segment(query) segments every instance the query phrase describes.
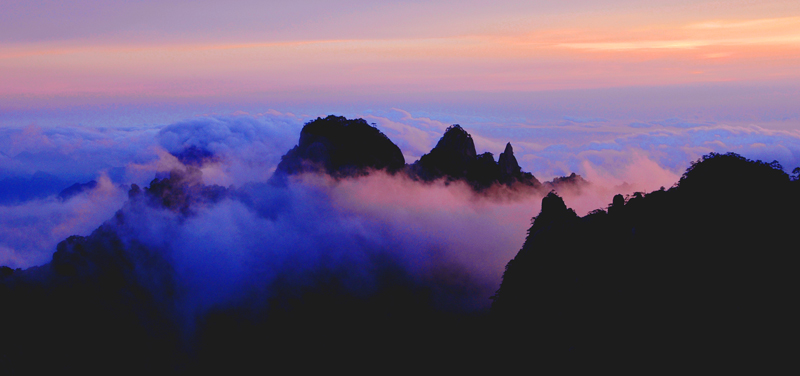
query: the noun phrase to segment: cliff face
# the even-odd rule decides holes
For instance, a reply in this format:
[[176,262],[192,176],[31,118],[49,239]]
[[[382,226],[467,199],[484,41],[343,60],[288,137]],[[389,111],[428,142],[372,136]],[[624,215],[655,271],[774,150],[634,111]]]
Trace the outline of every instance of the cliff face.
[[532,344],[590,355],[617,357],[621,354],[649,361],[688,361],[688,354],[703,353],[707,360],[727,355],[743,356],[782,351],[780,340],[799,312],[785,298],[797,294],[796,268],[800,259],[792,244],[793,232],[800,223],[796,214],[800,208],[800,186],[774,164],[747,160],[735,154],[707,156],[690,168],[675,188],[634,196],[627,200],[618,194],[607,211],[596,211],[582,218],[576,216],[552,193],[543,199],[541,215],[536,217],[524,245],[515,258],[508,263],[501,286],[494,298],[493,314],[511,330],[538,338]]

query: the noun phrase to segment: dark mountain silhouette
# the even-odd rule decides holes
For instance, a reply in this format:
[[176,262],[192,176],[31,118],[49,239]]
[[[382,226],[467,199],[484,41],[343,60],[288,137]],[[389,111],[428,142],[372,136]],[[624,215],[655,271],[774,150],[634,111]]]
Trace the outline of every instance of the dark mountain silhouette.
[[[448,177],[454,179],[462,179],[466,178],[470,170],[475,167],[478,158],[474,144],[471,135],[458,125],[454,125],[447,128],[444,134],[440,139],[437,144],[429,153],[422,156],[412,167],[419,177],[424,180],[432,180],[443,177]],[[497,172],[499,176],[499,169]]]
[[[59,244],[51,262],[38,267],[14,271],[6,270],[0,277],[0,296],[3,302],[2,321],[15,324],[5,326],[0,344],[0,364],[9,374],[47,372],[55,370],[73,370],[92,373],[98,373],[125,364],[135,370],[152,370],[165,365],[174,364],[174,356],[179,355],[177,327],[164,312],[162,302],[156,294],[167,295],[172,293],[171,273],[160,273],[159,268],[168,268],[161,255],[156,254],[144,247],[125,244],[117,232],[117,219],[112,219],[87,237],[71,236]],[[140,268],[145,268],[152,279],[160,279],[161,286],[147,286],[139,277]]]
[[584,188],[590,185],[590,183],[574,172],[567,176],[557,177],[550,181],[543,183],[542,188],[543,190],[558,191],[564,190],[565,191],[571,191],[580,194]]
[[167,251],[149,247],[129,236],[131,221],[142,221],[147,208],[174,211],[190,217],[198,206],[216,202],[229,195],[230,191],[224,187],[203,185],[198,168],[189,166],[184,170],[173,170],[163,179],[154,179],[144,191],[134,184],[129,191],[129,199],[116,214],[88,236],[72,236],[59,243],[50,263],[24,270],[13,270],[4,266],[0,271],[0,297],[3,303],[1,321],[16,323],[6,328],[0,346],[0,365],[10,373],[29,372],[36,373],[55,370],[79,370],[92,373],[105,372],[124,364],[132,370],[149,371],[166,368],[175,371],[182,362],[181,325],[174,313],[174,303],[179,293]]
[[617,194],[607,211],[597,210],[580,219],[555,193],[543,198],[541,213],[535,218],[522,249],[507,265],[499,291],[493,298],[492,314],[505,330],[526,338],[528,350],[555,349],[575,360],[602,359],[620,364],[644,362],[650,370],[665,364],[682,367],[692,363],[737,367],[742,359],[789,359],[790,347],[785,345],[797,334],[796,316],[799,312],[791,298],[797,294],[798,253],[794,243],[800,205],[800,182],[791,180],[776,161],[770,164],[731,154],[708,154],[689,168],[675,187],[627,198]]
[[[312,369],[320,363],[365,370],[402,359],[419,367],[427,360],[456,360],[465,354],[478,355],[474,346],[478,326],[486,324],[482,315],[442,309],[436,297],[452,297],[470,291],[469,277],[452,270],[441,271],[447,275],[429,281],[416,279],[389,253],[375,251],[369,260],[316,267],[287,268],[268,286],[254,282],[235,303],[212,307],[210,311],[188,317],[178,308],[186,287],[173,267],[171,250],[147,245],[131,235],[131,228],[144,225],[161,211],[172,211],[189,221],[199,208],[229,198],[243,201],[249,192],[204,185],[200,170],[189,165],[185,170],[172,170],[167,177],[153,179],[145,189],[132,185],[123,208],[88,236],[72,236],[59,243],[50,263],[24,270],[0,267],[0,321],[15,324],[4,328],[0,346],[0,367],[11,374],[74,370],[96,374],[121,367],[139,372],[195,373],[199,371],[239,369],[243,372],[268,361],[271,369]],[[362,274],[364,268],[377,278],[368,286],[353,286],[351,274]],[[422,338],[436,339],[408,346]],[[315,363],[307,362],[310,355],[316,359]],[[303,261],[300,253],[293,262]]]
[[322,172],[338,178],[365,175],[372,169],[384,169],[391,173],[396,172],[404,167],[405,161],[401,151],[388,137],[362,119],[349,120],[345,118],[331,115],[325,118],[319,118],[306,124],[301,131],[299,143],[282,157],[272,181],[279,181],[289,175],[311,172]]
[[479,191],[487,188],[495,184],[511,185],[520,184],[535,188],[541,187],[541,183],[531,174],[522,171],[513,154],[513,148],[509,142],[506,146],[504,152],[500,154],[498,162],[495,162],[492,154],[488,152],[477,155],[471,135],[458,124],[449,127],[430,153],[424,155],[416,162],[408,167],[408,172],[412,177],[425,181],[431,181],[444,178],[449,181],[463,180]]
[[522,171],[514,155],[513,148],[509,142],[496,162],[491,152],[477,154],[471,135],[458,124],[449,127],[433,149],[411,165],[406,165],[400,149],[383,134],[362,119],[351,120],[331,115],[323,119],[319,118],[306,124],[302,131],[298,145],[285,154],[271,179],[271,183],[284,183],[287,176],[310,172],[325,173],[337,178],[367,175],[370,170],[385,170],[391,173],[403,171],[414,179],[427,182],[443,179],[447,182],[463,181],[479,192],[495,185],[500,185],[537,192],[562,189],[578,189],[589,183],[574,174],[543,184],[530,173]]
[[62,201],[65,201],[84,192],[90,191],[97,187],[98,183],[94,179],[86,183],[76,183],[66,188],[60,192],[57,197]]
[[513,148],[509,142],[506,146],[503,152],[499,155],[497,164],[499,169],[499,182],[506,184],[512,183],[515,181],[519,181],[523,180],[523,173],[513,153]]
[[[173,261],[173,250],[157,241],[146,242],[130,234],[163,216],[172,221],[189,223],[203,209],[231,199],[257,212],[285,204],[281,198],[252,197],[259,186],[237,189],[204,184],[200,170],[191,164],[155,178],[145,189],[132,184],[124,207],[89,236],[72,236],[59,243],[50,263],[21,271],[0,266],[0,322],[7,323],[0,338],[0,367],[9,374],[72,370],[97,374],[122,367],[133,372],[192,373],[240,369],[313,370],[318,366],[374,371],[385,367],[449,371],[498,372],[511,365],[536,371],[556,359],[563,368],[572,365],[598,366],[597,359],[619,364],[644,360],[649,370],[664,365],[724,365],[728,354],[736,360],[761,357],[766,351],[779,360],[793,357],[797,256],[794,248],[800,203],[800,182],[789,178],[778,164],[748,160],[735,154],[712,154],[693,164],[674,188],[628,197],[616,196],[609,207],[579,218],[555,192],[547,195],[520,252],[507,266],[489,313],[448,309],[439,300],[470,293],[475,287],[468,272],[452,267],[416,279],[394,253],[371,249],[362,259],[306,267],[304,254],[291,255],[269,285],[256,272],[240,296],[204,310],[186,312],[180,304],[190,289]],[[375,168],[399,173],[405,164],[395,145],[367,122],[330,116],[307,124],[297,146],[284,156],[275,176],[319,171],[340,178],[365,175]],[[509,143],[496,163],[490,153],[477,154],[468,132],[454,125],[427,156],[407,168],[421,181],[444,179],[467,181],[479,190],[496,184],[544,189],[562,184],[586,184],[577,174],[540,186],[520,169]],[[224,264],[202,275],[212,282]],[[278,196],[289,190],[277,186],[268,194]],[[156,236],[173,236],[168,230]]]

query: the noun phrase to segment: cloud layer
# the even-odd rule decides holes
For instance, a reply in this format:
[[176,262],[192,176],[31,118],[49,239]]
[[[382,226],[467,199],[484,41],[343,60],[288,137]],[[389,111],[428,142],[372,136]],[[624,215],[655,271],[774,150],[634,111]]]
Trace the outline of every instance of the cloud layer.
[[108,219],[120,208],[127,198],[127,192],[114,184],[106,177],[101,177],[97,187],[90,191],[76,196],[66,201],[61,201],[53,196],[43,199],[33,200],[16,205],[0,206],[0,264],[15,268],[25,268],[49,262],[59,242],[72,235],[87,235]]
[[[0,239],[0,263],[22,268],[47,262],[57,242],[72,234],[86,235],[121,207],[127,184],[146,186],[158,172],[182,166],[173,154],[194,146],[213,154],[214,160],[201,166],[204,182],[243,189],[250,183],[266,182],[283,154],[295,144],[305,117],[271,111],[255,115],[202,116],[163,126],[103,128],[76,126],[2,128],[0,142],[0,187],[6,191],[19,188],[19,181],[39,171],[61,179],[63,186],[100,179],[102,188],[63,202],[56,200],[54,188],[25,202],[6,202],[1,206],[3,227]],[[768,129],[760,126],[673,119],[622,122],[595,117],[563,117],[564,124],[498,123],[492,118],[472,118],[470,123],[460,122],[473,135],[478,153],[489,151],[497,156],[509,140],[523,169],[534,173],[541,181],[576,172],[592,183],[587,190],[560,192],[579,215],[607,206],[615,193],[629,194],[672,186],[690,162],[709,152],[736,152],[749,158],[780,161],[788,171],[800,164],[800,134],[795,130]],[[336,221],[356,218],[363,234],[409,231],[409,239],[439,245],[469,243],[488,245],[476,239],[452,234],[478,234],[483,239],[514,238],[510,232],[523,233],[530,217],[537,214],[538,198],[509,195],[494,201],[478,201],[456,185],[422,187],[407,181],[375,176],[365,180],[301,184],[302,192],[324,187],[325,195],[305,197],[319,208],[303,212],[310,217],[329,212]],[[431,150],[446,127],[457,117],[435,117],[397,109],[363,114],[367,122],[374,123],[402,149],[409,163]],[[305,207],[302,199],[267,200],[269,207]],[[238,203],[213,210],[233,217]],[[502,248],[512,252],[519,247],[504,241]],[[381,247],[410,248],[401,242],[390,247],[382,239]],[[437,227],[435,221],[452,222],[452,227]],[[301,212],[293,212],[294,221],[301,222]],[[486,217],[480,227],[473,224],[482,216]],[[473,259],[485,258],[475,249]],[[413,223],[426,223],[418,232]],[[425,229],[440,229],[433,235]],[[498,260],[491,269],[497,270]]]
[[254,294],[265,300],[275,293],[273,286],[279,279],[297,288],[314,285],[314,274],[333,273],[340,275],[340,282],[350,293],[371,295],[388,268],[397,268],[414,284],[435,288],[436,300],[442,309],[471,310],[488,308],[490,296],[498,286],[503,267],[521,245],[530,219],[538,210],[540,197],[530,196],[523,200],[497,201],[475,194],[468,186],[436,184],[423,185],[403,177],[374,173],[367,177],[338,182],[323,175],[306,175],[290,181],[288,187],[276,187],[266,184],[251,184],[239,190],[239,197],[197,208],[194,215],[187,217],[168,210],[143,206],[126,211],[126,220],[121,232],[128,241],[136,241],[162,253],[172,265],[184,292],[180,304],[189,317],[209,307],[236,302]]

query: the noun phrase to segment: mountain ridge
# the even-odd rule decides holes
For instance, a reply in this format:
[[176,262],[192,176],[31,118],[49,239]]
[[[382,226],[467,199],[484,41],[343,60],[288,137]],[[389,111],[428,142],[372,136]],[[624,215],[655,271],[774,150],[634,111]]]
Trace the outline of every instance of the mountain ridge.
[[[742,356],[770,351],[785,354],[777,339],[792,340],[791,324],[798,313],[787,298],[796,295],[797,255],[785,244],[793,244],[800,206],[800,181],[789,177],[777,162],[752,161],[731,153],[707,155],[691,165],[673,188],[625,197],[617,194],[610,205],[579,218],[554,191],[546,194],[520,251],[507,265],[488,315],[445,311],[434,304],[441,292],[456,294],[471,290],[469,274],[459,269],[438,271],[420,282],[401,267],[396,255],[375,251],[364,265],[356,262],[279,274],[271,295],[257,293],[266,286],[250,286],[237,303],[213,305],[206,311],[185,312],[176,302],[190,294],[180,280],[187,275],[173,267],[174,250],[157,240],[148,244],[129,234],[135,225],[166,238],[175,234],[147,227],[159,215],[172,223],[193,225],[198,212],[230,199],[251,209],[247,190],[204,184],[199,165],[190,164],[154,179],[146,189],[132,184],[124,207],[88,236],[71,236],[59,243],[50,263],[24,270],[0,267],[0,293],[3,321],[17,323],[3,332],[8,340],[0,341],[0,363],[10,371],[87,368],[97,372],[134,359],[145,359],[131,367],[145,371],[166,368],[176,372],[202,369],[207,365],[230,366],[229,358],[256,364],[263,357],[254,353],[268,348],[272,361],[292,366],[312,354],[303,344],[308,338],[321,339],[312,352],[328,360],[346,359],[347,349],[335,346],[339,338],[358,338],[357,350],[380,362],[414,358],[414,352],[391,340],[422,341],[418,348],[437,355],[442,363],[467,356],[493,364],[497,359],[525,363],[531,357],[558,354],[572,360],[603,356],[616,363],[624,361],[619,354],[632,355],[655,364],[694,360],[693,353],[703,353],[716,360],[726,353]],[[519,167],[509,142],[496,163],[490,153],[477,154],[469,133],[454,124],[419,166],[400,164],[394,147],[375,159],[335,151],[360,140],[346,139],[331,143],[323,130],[306,136],[287,154],[284,174],[325,173],[337,179],[363,176],[376,169],[398,174],[416,167],[420,184],[439,180],[468,182],[477,192],[496,184],[548,189],[547,183],[536,186]],[[333,128],[353,126],[391,144],[390,140],[365,122],[333,117]],[[269,201],[281,210],[287,189],[279,187],[269,193]],[[213,160],[213,155],[193,150],[192,161]],[[245,345],[266,338],[276,342],[250,349]],[[582,179],[574,174],[561,180],[580,185]],[[232,266],[212,263],[211,273]],[[72,344],[78,337],[89,343],[81,348]],[[352,278],[363,273],[374,273],[374,279]],[[85,364],[85,353],[95,354],[92,364]],[[303,254],[283,265],[304,262]],[[259,239],[267,247],[278,239]],[[353,286],[365,280],[372,281],[370,286]],[[49,362],[36,362],[41,353]],[[369,241],[361,235],[354,244]]]
[[785,298],[797,294],[796,268],[800,259],[792,244],[794,230],[800,225],[800,180],[791,180],[778,163],[755,162],[733,153],[721,154],[712,153],[693,163],[674,187],[625,198],[618,194],[606,211],[599,209],[580,218],[553,192],[543,199],[541,213],[535,218],[520,252],[506,265],[500,288],[493,297],[492,314],[508,330],[538,338],[529,344],[530,348],[550,347],[582,357],[612,359],[616,363],[626,361],[621,354],[653,366],[669,359],[675,365],[687,365],[701,352],[706,361],[717,362],[730,357],[759,358],[784,353],[783,342],[798,312]]
[[[283,184],[288,176],[310,172],[325,173],[335,178],[343,178],[369,175],[370,170],[384,170],[392,174],[403,173],[415,180],[428,183],[439,180],[449,182],[464,181],[477,192],[484,192],[492,186],[504,186],[536,192],[544,192],[565,187],[580,188],[590,183],[574,173],[542,184],[532,173],[523,171],[515,158],[513,148],[509,141],[496,162],[491,152],[477,153],[472,136],[457,123],[448,127],[433,149],[411,164],[406,164],[399,149],[389,138],[362,119],[348,119],[331,115],[325,118],[318,118],[304,125],[298,144],[283,156],[271,181]],[[364,148],[364,144],[381,145],[374,148]]]

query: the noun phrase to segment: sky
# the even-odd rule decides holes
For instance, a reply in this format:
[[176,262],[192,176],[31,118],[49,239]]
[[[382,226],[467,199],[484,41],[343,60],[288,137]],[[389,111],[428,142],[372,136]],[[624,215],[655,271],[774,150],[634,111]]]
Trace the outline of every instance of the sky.
[[[710,152],[736,152],[752,159],[779,160],[788,172],[800,162],[800,1],[596,1],[570,0],[558,1],[336,1],[300,0],[278,4],[260,1],[93,1],[0,0],[0,223],[0,263],[28,266],[45,261],[57,242],[70,234],[87,234],[123,204],[125,183],[147,184],[158,170],[169,165],[168,150],[199,143],[229,157],[225,168],[204,170],[206,182],[228,186],[266,180],[282,154],[295,144],[303,123],[328,114],[367,119],[397,143],[409,164],[431,149],[448,125],[458,123],[473,135],[478,152],[500,153],[510,141],[521,166],[544,181],[576,171],[601,189],[588,199],[566,200],[583,214],[610,201],[615,190],[649,191],[673,185],[692,161]],[[56,187],[98,179],[102,190],[66,203],[55,200]],[[1,200],[22,181],[30,180],[47,173],[53,184],[33,198]],[[537,214],[534,206],[518,218]]]
[[3,74],[0,94],[4,97],[65,97],[86,96],[195,98],[231,95],[244,96],[284,92],[298,101],[309,92],[388,95],[399,101],[408,92],[488,92],[556,90],[730,82],[783,82],[798,79],[798,47],[800,43],[800,5],[791,1],[564,1],[557,4],[538,1],[504,1],[346,2],[298,1],[283,5],[253,1],[214,2],[210,1],[76,1],[64,3],[6,0],[0,21],[0,62]]

